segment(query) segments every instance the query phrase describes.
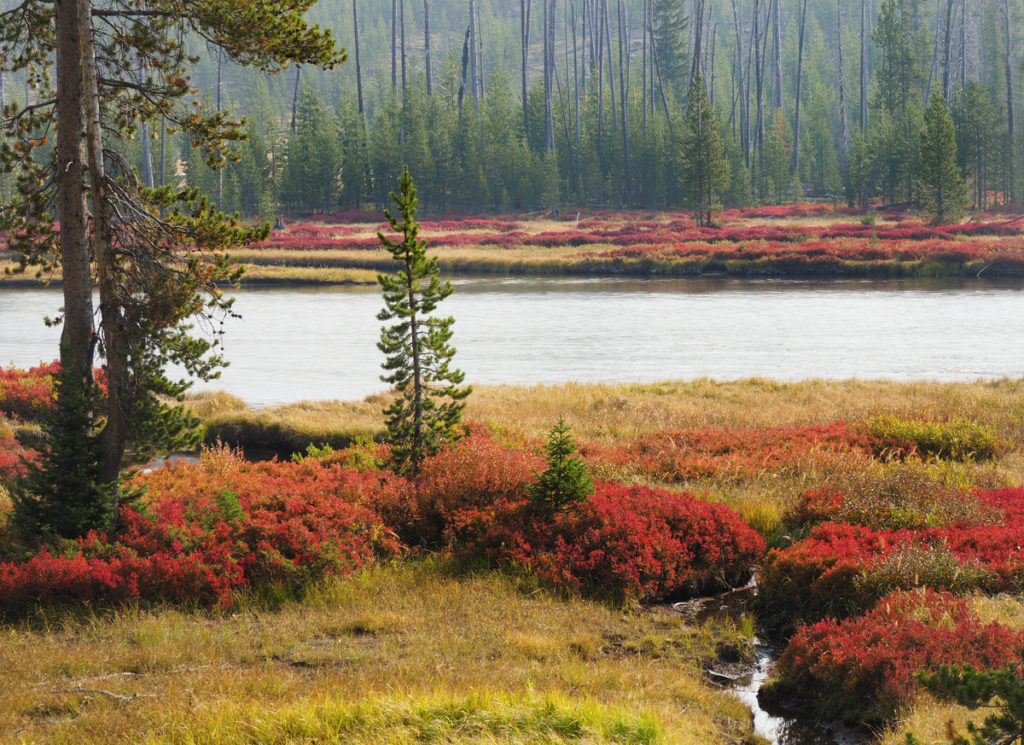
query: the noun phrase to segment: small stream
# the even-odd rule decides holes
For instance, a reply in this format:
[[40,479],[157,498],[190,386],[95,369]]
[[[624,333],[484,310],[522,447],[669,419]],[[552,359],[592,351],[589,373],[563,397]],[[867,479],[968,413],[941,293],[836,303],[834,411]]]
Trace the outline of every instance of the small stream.
[[[711,680],[731,690],[751,710],[754,733],[774,745],[863,745],[864,737],[841,724],[825,724],[784,714],[773,714],[763,708],[757,696],[760,688],[768,679],[772,668],[782,650],[781,646],[767,642],[754,636],[754,660],[747,664],[730,664],[727,671],[712,669],[706,671]],[[674,604],[673,609],[698,623],[730,620],[738,623],[758,591],[753,578],[748,585],[716,596],[701,598]]]

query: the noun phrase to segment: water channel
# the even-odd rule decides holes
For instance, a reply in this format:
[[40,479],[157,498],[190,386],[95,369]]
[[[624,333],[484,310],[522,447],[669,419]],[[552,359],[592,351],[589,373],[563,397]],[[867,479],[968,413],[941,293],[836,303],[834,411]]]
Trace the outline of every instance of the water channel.
[[[780,379],[835,378],[968,380],[1024,375],[1024,286],[992,282],[732,280],[603,278],[585,279],[460,278],[441,309],[455,317],[456,364],[472,383],[549,383],[565,381],[649,381],[706,377],[725,379],[758,376]],[[379,290],[372,288],[283,288],[242,290],[236,294],[239,317],[225,321],[224,353],[231,363],[220,380],[196,386],[228,390],[256,407],[306,399],[357,399],[381,390],[378,312],[383,307]],[[59,313],[59,290],[0,289],[0,363],[24,366],[55,358],[58,331],[44,326],[42,317]]]

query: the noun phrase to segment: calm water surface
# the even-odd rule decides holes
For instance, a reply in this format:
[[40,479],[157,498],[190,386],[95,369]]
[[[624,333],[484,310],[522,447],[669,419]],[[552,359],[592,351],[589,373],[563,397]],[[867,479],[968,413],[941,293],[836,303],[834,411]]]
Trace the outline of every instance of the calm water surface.
[[[818,377],[960,380],[1024,375],[1024,286],[976,282],[936,283],[926,282],[622,279],[456,279],[454,293],[441,307],[455,318],[456,366],[466,371],[467,381],[484,384],[577,381],[648,381],[702,377],[725,379],[759,376],[790,380]],[[231,363],[220,379],[196,387],[225,389],[258,406],[308,399],[356,399],[385,388],[379,379],[382,354],[376,349],[382,300],[378,289],[286,289],[239,291],[235,307],[243,318],[227,320],[224,352]],[[60,303],[58,290],[0,290],[0,364],[30,365],[56,357],[58,331],[44,327],[43,316],[57,314]]]

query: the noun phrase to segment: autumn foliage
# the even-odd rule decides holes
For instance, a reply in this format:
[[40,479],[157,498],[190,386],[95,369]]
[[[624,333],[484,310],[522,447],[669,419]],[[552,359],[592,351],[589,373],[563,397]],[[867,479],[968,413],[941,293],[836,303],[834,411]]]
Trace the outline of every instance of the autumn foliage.
[[929,589],[896,592],[883,598],[863,616],[841,621],[831,618],[798,629],[773,671],[780,681],[762,695],[779,700],[796,700],[812,704],[822,719],[843,719],[860,723],[890,719],[917,689],[915,675],[920,671],[935,672],[943,665],[970,665],[978,669],[1000,668],[1014,662],[1024,644],[1024,635],[995,623],[983,624],[965,599]]

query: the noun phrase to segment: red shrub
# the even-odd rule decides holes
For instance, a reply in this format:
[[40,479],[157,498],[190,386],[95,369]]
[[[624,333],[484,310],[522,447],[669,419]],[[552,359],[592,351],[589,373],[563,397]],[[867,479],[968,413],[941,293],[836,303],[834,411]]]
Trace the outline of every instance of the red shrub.
[[591,500],[543,520],[526,500],[502,498],[487,507],[459,510],[451,520],[449,535],[458,552],[468,559],[486,559],[499,565],[528,568],[548,584],[575,592],[655,601],[742,583],[764,550],[763,540],[730,509],[689,496],[645,487],[599,482]]
[[762,568],[760,601],[773,622],[817,620],[826,616],[843,616],[861,612],[888,590],[923,585],[943,589],[965,591],[979,587],[997,591],[1019,591],[1024,585],[1024,490],[1010,488],[992,492],[977,492],[974,497],[1001,517],[995,523],[988,512],[984,521],[910,530],[876,530],[868,527],[831,523],[819,525],[805,538],[786,549],[769,551]]
[[217,451],[198,464],[180,464],[139,476],[135,485],[149,488],[140,512],[124,507],[121,516],[121,532],[115,541],[96,533],[78,541],[76,554],[65,557],[42,553],[23,563],[0,563],[0,606],[8,612],[20,612],[33,603],[97,599],[117,601],[133,598],[231,604],[230,590],[255,582],[277,581],[302,582],[327,573],[350,571],[371,561],[376,553],[391,554],[399,549],[398,541],[374,512],[362,505],[387,477],[307,460],[300,463],[247,463],[229,453]]
[[811,702],[822,719],[839,718],[860,723],[881,721],[892,717],[916,690],[915,674],[920,671],[936,672],[940,665],[971,665],[979,669],[1002,668],[1017,659],[1024,642],[1024,635],[997,624],[982,624],[965,600],[927,589],[895,593],[884,598],[865,616],[844,621],[829,619],[798,629],[773,670],[777,679],[771,694],[775,699]]
[[0,368],[0,415],[13,416],[28,419],[36,419],[53,406],[53,375],[59,371],[59,362],[42,364],[25,370],[13,367],[9,368]]
[[25,462],[33,460],[37,455],[36,451],[24,448],[13,434],[0,434],[0,485],[26,475],[26,469]]

